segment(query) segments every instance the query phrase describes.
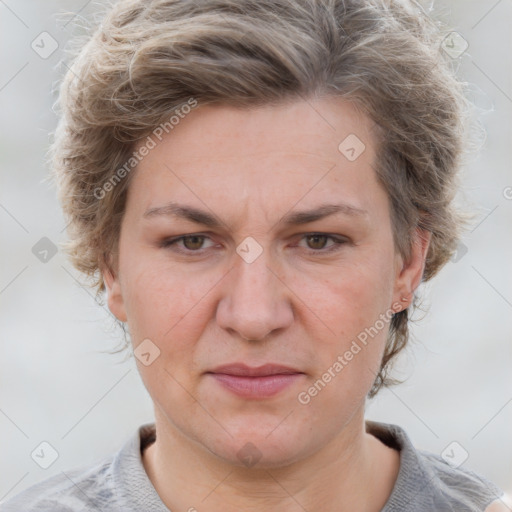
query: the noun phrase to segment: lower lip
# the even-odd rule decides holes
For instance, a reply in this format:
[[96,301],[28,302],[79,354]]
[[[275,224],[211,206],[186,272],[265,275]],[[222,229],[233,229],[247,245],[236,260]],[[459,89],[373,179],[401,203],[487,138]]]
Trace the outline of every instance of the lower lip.
[[278,374],[258,377],[240,376],[218,373],[212,373],[211,376],[225,388],[237,395],[246,398],[264,398],[273,396],[277,394],[294,383],[305,374],[300,373],[290,374]]

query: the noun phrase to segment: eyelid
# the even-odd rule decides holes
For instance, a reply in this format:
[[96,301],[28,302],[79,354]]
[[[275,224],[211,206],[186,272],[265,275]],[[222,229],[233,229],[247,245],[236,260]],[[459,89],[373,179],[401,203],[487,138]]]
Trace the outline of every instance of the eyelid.
[[321,232],[311,232],[309,233],[301,234],[301,238],[299,242],[303,240],[309,236],[322,236],[332,240],[335,243],[326,249],[321,249],[317,250],[305,248],[306,252],[311,255],[327,255],[336,252],[341,249],[341,246],[346,244],[350,242],[348,238],[344,236]]
[[[331,248],[317,250],[305,248],[306,252],[313,255],[317,255],[328,254],[340,249],[340,246],[351,242],[346,236],[322,232],[313,231],[313,232],[302,233],[298,235],[300,238],[299,242],[311,236],[322,236],[332,240],[335,243],[329,247]],[[203,233],[191,233],[163,240],[159,245],[163,248],[169,248],[176,245],[185,238],[196,237],[210,240],[213,242],[212,238],[208,235]],[[189,255],[200,255],[210,248],[194,250],[180,249],[175,249],[176,252]]]
[[[164,248],[167,248],[177,244],[181,241],[186,238],[194,237],[208,239],[213,242],[212,238],[209,235],[201,233],[191,233],[187,234],[162,240],[158,245]],[[195,253],[200,254],[205,249],[200,249],[196,251],[188,250],[180,250],[176,251],[179,252],[191,254]]]

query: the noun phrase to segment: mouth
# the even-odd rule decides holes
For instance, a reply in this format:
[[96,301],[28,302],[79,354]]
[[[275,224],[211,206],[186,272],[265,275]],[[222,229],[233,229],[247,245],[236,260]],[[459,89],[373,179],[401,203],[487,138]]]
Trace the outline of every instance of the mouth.
[[236,363],[234,364],[224,365],[205,373],[214,379],[223,389],[241,397],[251,399],[258,399],[267,398],[276,395],[290,386],[305,376],[305,373],[290,367],[274,364],[267,364],[257,367],[250,367],[242,363]]

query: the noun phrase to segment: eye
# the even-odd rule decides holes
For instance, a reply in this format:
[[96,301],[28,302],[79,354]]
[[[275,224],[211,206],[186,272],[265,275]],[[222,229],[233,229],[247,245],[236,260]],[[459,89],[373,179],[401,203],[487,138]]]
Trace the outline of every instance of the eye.
[[[335,251],[339,249],[342,244],[347,243],[347,240],[344,238],[326,234],[322,233],[311,233],[303,236],[303,240],[305,240],[309,248],[311,248],[310,253],[327,253]],[[333,244],[325,248],[327,240],[333,240]]]
[[[301,241],[305,240],[311,254],[323,254],[333,252],[339,249],[340,246],[348,242],[347,238],[321,233],[302,234]],[[171,248],[178,252],[191,254],[192,253],[200,254],[212,246],[204,248],[204,244],[205,240],[211,240],[209,236],[198,234],[190,234],[177,237],[172,239],[164,240],[158,245],[163,248]],[[326,248],[326,243],[330,239],[333,243]]]
[[[177,250],[180,252],[199,252],[203,248],[202,246],[205,239],[209,238],[208,236],[202,235],[191,234],[168,240],[161,241],[161,247],[166,248],[174,245],[178,247]],[[185,248],[185,250],[181,249],[179,245],[182,241],[183,246],[180,246]]]

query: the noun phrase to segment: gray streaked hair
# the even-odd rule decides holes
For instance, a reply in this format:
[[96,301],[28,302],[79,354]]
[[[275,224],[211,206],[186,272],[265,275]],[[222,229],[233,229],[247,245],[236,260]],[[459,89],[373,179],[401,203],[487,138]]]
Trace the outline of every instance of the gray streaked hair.
[[[395,247],[406,259],[410,253],[412,232],[417,226],[432,233],[423,279],[430,280],[453,255],[464,219],[453,206],[464,139],[464,91],[439,47],[443,33],[416,3],[401,0],[122,0],[114,4],[75,59],[60,88],[61,116],[50,153],[53,175],[59,187],[59,197],[67,220],[69,241],[63,245],[75,267],[93,280],[97,295],[105,291],[101,268],[116,268],[120,228],[133,171],[99,199],[96,193],[130,158],[137,144],[193,97],[199,105],[222,104],[243,108],[289,102],[303,98],[338,97],[352,102],[374,122],[378,149],[375,171],[390,200]],[[393,315],[379,373],[368,396],[373,397],[383,385],[394,383],[388,374],[391,360],[407,345],[409,314],[407,309]]]

